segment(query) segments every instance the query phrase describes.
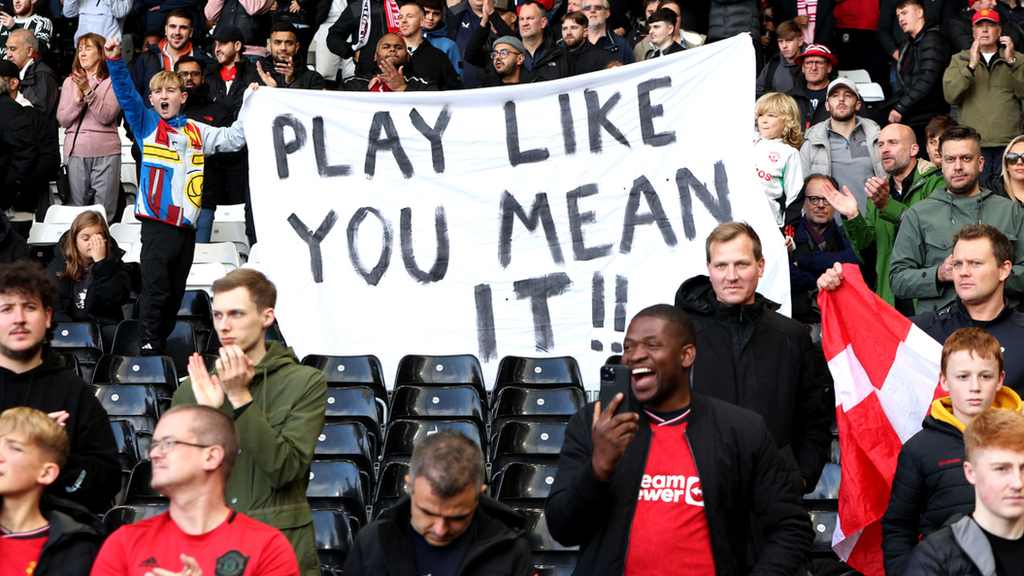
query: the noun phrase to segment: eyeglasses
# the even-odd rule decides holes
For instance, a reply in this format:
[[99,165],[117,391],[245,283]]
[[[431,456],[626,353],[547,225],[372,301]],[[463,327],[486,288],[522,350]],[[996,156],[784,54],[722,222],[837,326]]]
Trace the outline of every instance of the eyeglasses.
[[804,60],[803,65],[813,68],[820,68],[826,66],[829,62],[822,60]]
[[204,445],[177,440],[171,437],[168,437],[158,441],[154,440],[152,443],[152,447],[156,448],[162,454],[168,454],[174,451],[176,445],[184,445],[202,448],[210,447],[212,445]]
[[500,55],[503,58],[507,57],[510,54],[516,55],[520,55],[521,53],[505,49],[500,50],[491,52],[492,59],[496,58]]
[[807,196],[806,200],[810,202],[810,204],[815,206],[822,202],[826,205],[831,205],[825,197]]
[[1016,165],[1019,161],[1024,160],[1024,155],[1016,153],[1009,153],[1005,155],[1004,160],[1007,165]]
[[203,76],[202,71],[181,71],[177,73],[184,78],[193,77],[198,78]]
[[605,9],[605,7],[602,3],[602,5],[587,5],[582,7],[581,10],[584,11],[600,11]]

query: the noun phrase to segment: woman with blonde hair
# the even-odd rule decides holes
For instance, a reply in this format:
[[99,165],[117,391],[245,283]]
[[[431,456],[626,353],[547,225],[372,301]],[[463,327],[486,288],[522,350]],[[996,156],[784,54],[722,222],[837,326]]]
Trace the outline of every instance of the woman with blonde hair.
[[65,129],[63,157],[67,165],[71,190],[70,204],[78,206],[102,203],[110,219],[116,214],[120,188],[121,144],[117,129],[117,123],[121,110],[113,91],[103,50],[105,39],[93,32],[79,37],[71,75],[64,81],[56,119]]
[[97,211],[87,211],[78,215],[73,222],[70,229],[60,240],[56,257],[50,264],[48,270],[55,275],[59,290],[59,298],[53,309],[54,322],[77,322],[92,321],[99,325],[106,350],[112,341],[117,324],[123,319],[122,306],[128,302],[131,292],[131,281],[127,266],[122,259],[125,252],[119,248],[111,236],[103,216]]
[[794,204],[803,184],[804,175],[799,150],[803,142],[800,111],[794,99],[786,94],[771,92],[760,97],[755,103],[755,119],[758,132],[754,143],[756,175],[764,190],[777,225],[782,228],[785,223],[799,216],[799,204]]
[[1006,196],[1019,204],[1024,204],[1024,135],[1013,138],[1007,146],[1002,157],[1001,181],[1003,190],[999,190],[997,186],[992,186],[993,190]]

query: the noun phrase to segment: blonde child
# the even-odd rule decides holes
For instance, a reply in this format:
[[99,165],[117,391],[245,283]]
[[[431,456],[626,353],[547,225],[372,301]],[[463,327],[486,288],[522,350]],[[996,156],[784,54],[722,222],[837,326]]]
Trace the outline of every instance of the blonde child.
[[804,178],[799,149],[803,142],[800,121],[800,112],[793,98],[784,94],[773,92],[764,95],[755,102],[755,117],[758,131],[754,145],[756,174],[764,189],[776,223],[780,228],[785,224],[787,211],[798,197]]

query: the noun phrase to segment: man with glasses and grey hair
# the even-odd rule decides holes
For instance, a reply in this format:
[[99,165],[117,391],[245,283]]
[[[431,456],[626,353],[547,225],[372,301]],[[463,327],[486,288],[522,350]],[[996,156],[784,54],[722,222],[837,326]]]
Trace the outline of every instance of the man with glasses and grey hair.
[[478,444],[460,432],[442,430],[416,443],[406,479],[410,494],[401,499],[377,521],[360,531],[344,565],[343,574],[384,576],[410,574],[440,576],[506,575],[529,576],[535,573],[526,533],[526,520],[510,508],[486,496],[484,457]]
[[298,564],[290,543],[280,531],[233,510],[224,501],[225,487],[239,453],[240,440],[232,419],[215,408],[198,405],[180,405],[167,411],[156,426],[149,454],[152,465],[151,487],[170,499],[169,509],[158,516],[119,528],[104,543],[93,565],[92,574],[127,575],[144,571],[155,574],[241,574],[267,576],[299,575]]
[[635,58],[627,41],[621,36],[612,31],[607,25],[607,19],[611,14],[609,0],[584,0],[582,7],[582,11],[589,20],[587,35],[590,42],[598,48],[606,51],[616,60],[622,61],[626,64],[635,63]]

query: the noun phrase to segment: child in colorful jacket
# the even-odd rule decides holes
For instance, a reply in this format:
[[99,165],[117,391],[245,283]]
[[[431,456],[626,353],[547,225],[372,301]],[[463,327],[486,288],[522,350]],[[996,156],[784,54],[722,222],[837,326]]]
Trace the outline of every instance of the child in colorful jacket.
[[180,110],[187,97],[183,78],[176,73],[165,71],[156,74],[150,82],[152,110],[147,109],[133,84],[116,38],[109,38],[104,48],[113,88],[125,116],[142,147],[142,164],[135,214],[142,224],[141,240],[142,293],[140,297],[140,346],[142,355],[160,355],[174,326],[194,254],[196,223],[202,206],[204,155],[241,150],[246,144],[243,129],[244,112],[232,126],[220,128],[188,120]]

